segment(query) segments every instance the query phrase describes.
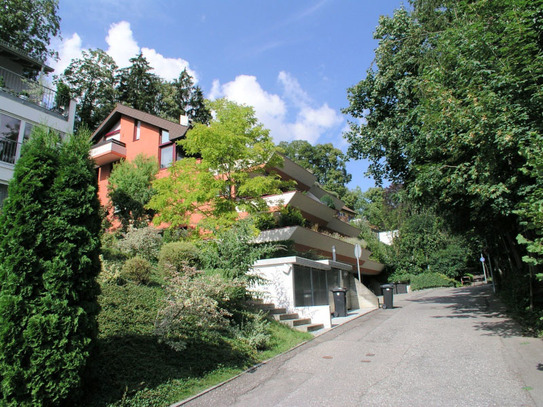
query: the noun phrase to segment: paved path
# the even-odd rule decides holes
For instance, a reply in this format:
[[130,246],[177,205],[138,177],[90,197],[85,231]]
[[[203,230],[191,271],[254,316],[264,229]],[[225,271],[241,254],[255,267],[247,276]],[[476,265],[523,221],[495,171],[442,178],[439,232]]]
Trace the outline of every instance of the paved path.
[[282,355],[239,377],[185,404],[187,406],[352,406],[543,406],[543,342],[538,339],[521,337],[516,324],[503,316],[498,302],[493,299],[489,285],[463,288],[429,290],[394,297],[394,309],[375,311],[351,321],[324,334],[286,354]]

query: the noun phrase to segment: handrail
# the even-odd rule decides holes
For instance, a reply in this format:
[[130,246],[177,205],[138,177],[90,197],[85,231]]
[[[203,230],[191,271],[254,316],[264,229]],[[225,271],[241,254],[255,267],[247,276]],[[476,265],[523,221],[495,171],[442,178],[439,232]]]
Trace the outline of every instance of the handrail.
[[1,137],[0,138],[0,161],[11,164],[15,164],[17,149],[19,142]]
[[70,98],[66,95],[61,95],[54,90],[47,87],[34,80],[29,79],[22,76],[3,67],[0,67],[0,89],[39,106],[47,110],[59,113],[67,117],[69,112]]

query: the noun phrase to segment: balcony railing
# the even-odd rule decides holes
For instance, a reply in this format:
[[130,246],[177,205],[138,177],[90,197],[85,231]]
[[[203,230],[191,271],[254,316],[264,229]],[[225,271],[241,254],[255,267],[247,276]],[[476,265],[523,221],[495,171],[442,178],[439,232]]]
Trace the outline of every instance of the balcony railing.
[[15,164],[16,157],[18,144],[16,141],[2,138],[0,136],[0,161],[11,164]]
[[37,81],[29,79],[0,66],[0,90],[5,91],[44,108],[61,114],[67,117],[69,109],[68,109],[70,102],[69,97],[58,93],[54,90],[42,85]]

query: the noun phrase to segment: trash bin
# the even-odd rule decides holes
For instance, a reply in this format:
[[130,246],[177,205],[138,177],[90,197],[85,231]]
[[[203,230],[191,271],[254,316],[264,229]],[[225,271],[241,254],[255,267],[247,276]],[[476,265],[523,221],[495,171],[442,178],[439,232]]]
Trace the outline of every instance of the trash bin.
[[394,285],[392,284],[382,284],[381,287],[384,299],[382,307],[384,309],[392,309],[393,307],[393,295]]
[[331,290],[333,294],[334,300],[334,304],[335,310],[333,316],[336,317],[343,317],[347,316],[346,294],[347,290],[346,288],[337,287]]

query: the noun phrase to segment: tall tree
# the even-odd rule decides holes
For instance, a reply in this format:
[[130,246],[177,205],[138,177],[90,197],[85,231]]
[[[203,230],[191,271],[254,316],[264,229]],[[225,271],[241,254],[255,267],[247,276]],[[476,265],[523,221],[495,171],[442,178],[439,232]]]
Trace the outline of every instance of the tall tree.
[[100,221],[96,181],[92,164],[89,158],[89,133],[85,133],[61,146],[60,136],[42,127],[37,127],[23,149],[22,157],[17,163],[0,219],[0,324],[0,361],[1,391],[5,405],[61,405],[74,398],[81,385],[82,376],[97,331],[96,318],[98,311],[97,297],[99,289],[95,279],[99,271]]
[[212,116],[204,102],[203,94],[200,87],[194,85],[193,79],[185,68],[180,74],[178,78],[171,82],[164,83],[163,94],[164,92],[163,105],[161,115],[166,118],[177,121],[181,115],[188,116],[189,119],[196,123],[208,124]]
[[60,18],[58,15],[58,0],[3,0],[1,5],[0,22],[0,40],[6,41],[11,45],[24,50],[30,55],[39,60],[44,61],[49,57],[56,57],[56,52],[49,47],[51,39],[60,33]]
[[304,140],[296,140],[291,142],[284,142],[279,143],[279,147],[284,151],[285,155],[298,164],[309,170],[317,177],[317,181],[327,190],[334,193],[341,198],[347,193],[347,189],[346,184],[350,182],[353,177],[347,172],[344,154],[330,143],[313,145]]
[[120,101],[136,109],[152,114],[159,114],[161,102],[161,80],[157,75],[151,72],[153,69],[145,57],[141,53],[130,59],[131,65],[128,67],[120,69],[118,76],[119,82],[118,88]]
[[351,144],[348,154],[354,158],[367,158],[371,160],[370,172],[379,179],[385,178],[404,184],[409,196],[426,205],[435,206],[462,231],[476,230],[491,251],[494,259],[507,255],[502,265],[513,264],[510,281],[519,280],[525,275],[521,261],[522,250],[513,239],[520,229],[514,211],[523,199],[522,191],[529,193],[524,187],[534,183],[533,173],[526,173],[526,160],[520,153],[531,134],[542,134],[543,80],[542,24],[541,19],[542,1],[510,0],[483,1],[417,0],[412,2],[414,11],[397,10],[392,17],[381,18],[375,37],[380,42],[376,52],[375,69],[370,69],[365,79],[349,90],[349,107],[344,111],[361,120],[361,124],[352,123],[346,137]]
[[264,177],[265,164],[278,165],[281,158],[274,153],[275,147],[268,132],[257,120],[251,107],[236,104],[225,99],[219,99],[209,103],[209,107],[215,114],[209,126],[197,124],[187,134],[186,139],[179,142],[188,154],[201,157],[201,159],[187,158],[176,162],[170,169],[170,176],[155,180],[153,186],[156,192],[147,206],[156,211],[155,221],[169,223],[173,226],[190,225],[192,215],[200,216],[200,227],[213,230],[216,226],[230,224],[237,219],[239,209],[251,212],[262,209],[263,204],[262,195],[277,192],[281,181],[276,173]]
[[77,100],[78,104],[76,109],[77,123],[77,127],[84,125],[91,129],[95,129],[107,116],[113,108],[117,99],[117,74],[118,68],[114,60],[107,53],[100,49],[82,51],[82,57],[77,59],[72,60],[58,80],[59,87],[68,86],[71,97]]

